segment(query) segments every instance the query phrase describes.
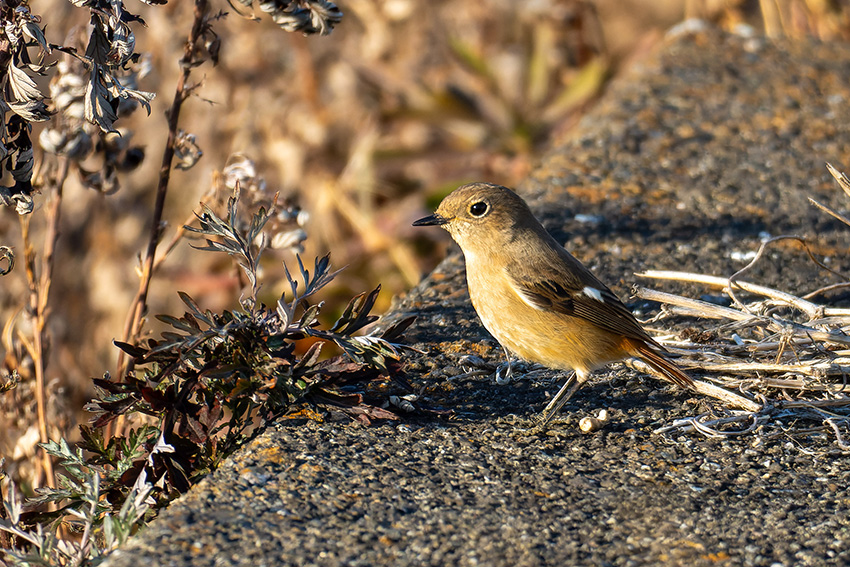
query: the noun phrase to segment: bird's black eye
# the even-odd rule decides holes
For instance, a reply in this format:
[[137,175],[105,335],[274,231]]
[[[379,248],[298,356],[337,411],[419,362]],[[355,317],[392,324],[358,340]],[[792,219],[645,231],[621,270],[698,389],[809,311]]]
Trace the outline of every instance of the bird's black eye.
[[487,213],[489,208],[487,203],[483,202],[475,202],[470,206],[469,210],[470,214],[474,217],[481,217]]

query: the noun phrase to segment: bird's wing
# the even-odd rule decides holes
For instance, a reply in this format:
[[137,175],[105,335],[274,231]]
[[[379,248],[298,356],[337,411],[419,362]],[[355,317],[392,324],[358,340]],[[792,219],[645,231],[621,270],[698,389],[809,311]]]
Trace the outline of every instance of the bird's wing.
[[[574,259],[570,257],[567,263],[559,262],[550,262],[545,266],[532,266],[516,264],[505,268],[514,291],[529,305],[537,309],[556,312],[583,319],[601,328],[622,336],[650,343],[654,346],[657,344],[636,321],[633,315],[617,296]],[[578,266],[569,265],[574,263]]]

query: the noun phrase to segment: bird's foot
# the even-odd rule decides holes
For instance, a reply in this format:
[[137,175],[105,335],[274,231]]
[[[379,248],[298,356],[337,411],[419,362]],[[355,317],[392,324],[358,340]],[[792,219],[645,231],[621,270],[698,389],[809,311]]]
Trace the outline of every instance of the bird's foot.
[[498,385],[506,385],[510,383],[512,378],[513,372],[512,360],[509,360],[499,365],[496,370],[495,376],[495,380]]

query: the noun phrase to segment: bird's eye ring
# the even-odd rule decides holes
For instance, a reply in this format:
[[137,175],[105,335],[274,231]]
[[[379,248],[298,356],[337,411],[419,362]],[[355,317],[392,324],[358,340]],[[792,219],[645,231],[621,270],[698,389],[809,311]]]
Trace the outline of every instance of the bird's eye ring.
[[482,217],[488,212],[489,208],[488,203],[481,201],[472,204],[469,209],[470,214],[474,217]]

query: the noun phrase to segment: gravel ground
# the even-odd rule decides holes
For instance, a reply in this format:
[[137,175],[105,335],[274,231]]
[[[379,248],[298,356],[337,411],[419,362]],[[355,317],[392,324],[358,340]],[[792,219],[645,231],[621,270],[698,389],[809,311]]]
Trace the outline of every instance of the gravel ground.
[[[500,350],[479,324],[465,292],[462,261],[455,252],[416,289],[398,301],[388,320],[414,313],[420,318],[407,337],[423,353],[408,355],[408,372],[425,404],[446,413],[416,412],[398,422],[364,427],[331,416],[327,422],[283,421],[270,426],[240,453],[168,509],[140,535],[106,561],[110,567],[150,565],[296,565],[301,566],[446,565],[465,566],[584,565],[603,566],[682,565],[813,566],[850,564],[850,457],[818,423],[779,420],[751,434],[714,440],[693,433],[657,434],[653,430],[676,419],[721,410],[716,401],[678,390],[618,364],[599,374],[567,406],[546,432],[527,430],[531,420],[557,390],[561,377],[552,372],[536,372],[508,386],[497,386],[489,375],[469,375],[462,358],[470,353],[498,363]],[[807,203],[809,195],[843,210],[848,207],[823,166],[827,160],[846,172],[850,166],[850,46],[826,44],[791,45],[706,31],[669,38],[663,49],[615,86],[579,126],[558,142],[521,190],[553,233],[624,298],[642,268],[676,268],[729,276],[744,265],[733,253],[756,250],[764,234],[796,233],[815,239],[818,253],[828,257],[832,267],[850,274],[850,234]],[[779,246],[747,278],[799,293],[833,282],[794,246]],[[602,431],[580,434],[577,420],[604,408],[612,417]],[[662,289],[698,295],[702,290],[658,283]]]

